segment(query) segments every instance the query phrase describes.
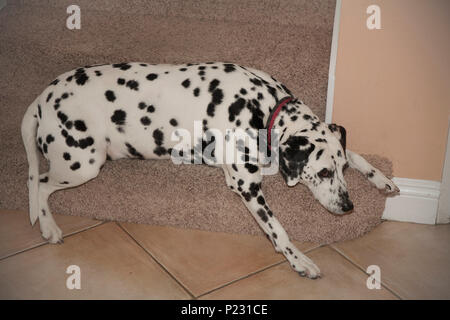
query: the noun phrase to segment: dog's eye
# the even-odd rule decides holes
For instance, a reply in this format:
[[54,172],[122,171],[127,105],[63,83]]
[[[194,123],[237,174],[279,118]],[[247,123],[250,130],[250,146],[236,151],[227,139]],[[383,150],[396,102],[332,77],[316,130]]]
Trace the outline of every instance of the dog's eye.
[[318,176],[322,178],[326,178],[331,177],[333,173],[331,173],[333,172],[329,170],[325,168],[321,170],[318,174]]

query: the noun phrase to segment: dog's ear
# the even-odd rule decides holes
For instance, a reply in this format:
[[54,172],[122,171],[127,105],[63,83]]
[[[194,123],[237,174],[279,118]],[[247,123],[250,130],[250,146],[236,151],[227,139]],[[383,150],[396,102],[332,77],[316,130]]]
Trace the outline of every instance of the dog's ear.
[[338,139],[340,142],[345,154],[346,148],[346,130],[344,127],[334,124],[329,124],[328,127],[335,135]]
[[315,150],[315,145],[310,143],[308,138],[304,136],[292,136],[287,139],[287,141],[280,146],[280,155],[279,159],[280,163],[280,171],[288,186],[293,186],[299,182],[301,173],[304,167],[308,161],[309,155]]

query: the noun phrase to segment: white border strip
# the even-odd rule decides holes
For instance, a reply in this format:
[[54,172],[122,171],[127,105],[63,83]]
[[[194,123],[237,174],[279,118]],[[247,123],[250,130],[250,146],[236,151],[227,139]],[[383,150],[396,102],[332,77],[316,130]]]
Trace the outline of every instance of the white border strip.
[[325,119],[325,123],[331,123],[332,121],[333,106],[334,100],[335,76],[336,65],[338,45],[339,31],[341,10],[341,6],[342,0],[336,0],[336,4],[335,11],[333,31],[331,49],[329,70],[328,83]]
[[393,178],[394,183],[400,188],[400,194],[396,196],[387,198],[386,205],[382,218],[388,220],[400,221],[427,224],[435,224],[436,220],[441,183],[436,181],[401,178]]
[[449,119],[448,132],[446,152],[444,163],[442,178],[440,194],[437,218],[436,222],[439,224],[450,223],[450,117]]

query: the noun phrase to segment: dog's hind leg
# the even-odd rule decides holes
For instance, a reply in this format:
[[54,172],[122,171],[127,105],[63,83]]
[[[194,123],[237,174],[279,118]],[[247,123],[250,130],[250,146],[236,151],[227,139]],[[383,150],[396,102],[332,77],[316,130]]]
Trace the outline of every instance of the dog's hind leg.
[[389,193],[394,192],[398,192],[400,191],[398,187],[380,171],[367,162],[365,159],[358,154],[352,151],[347,149],[346,152],[348,162],[350,167],[355,169],[359,171],[366,176],[368,180],[372,183],[379,189],[384,190]]
[[[78,153],[78,161],[71,160],[71,164],[64,160],[62,156],[57,161],[54,156],[53,160],[52,158],[49,172],[40,175],[40,179],[38,191],[39,213],[39,220],[42,236],[51,243],[62,243],[62,232],[55,222],[48,204],[48,198],[55,191],[78,186],[96,177],[100,170],[101,165],[104,163],[106,155],[96,154],[89,154],[89,160],[83,162],[83,154]],[[84,155],[88,155],[86,151]]]
[[228,171],[233,190],[240,195],[242,200],[254,218],[270,240],[272,241],[276,251],[283,253],[286,258],[290,263],[291,267],[303,276],[306,275],[311,278],[316,278],[320,276],[320,270],[310,259],[298,250],[290,240],[286,232],[270,209],[268,204],[261,189],[262,176],[260,173],[260,168],[250,164],[244,165],[230,165],[223,169]]

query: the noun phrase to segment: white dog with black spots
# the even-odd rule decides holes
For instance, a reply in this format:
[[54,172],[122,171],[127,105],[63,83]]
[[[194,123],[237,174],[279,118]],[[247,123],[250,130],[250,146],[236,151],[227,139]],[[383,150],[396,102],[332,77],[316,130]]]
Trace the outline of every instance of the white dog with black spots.
[[[205,63],[179,65],[132,63],[86,66],[63,74],[53,81],[27,109],[22,124],[22,134],[29,164],[29,212],[32,225],[39,218],[42,236],[51,243],[62,243],[62,233],[53,218],[48,205],[48,195],[58,190],[78,186],[96,177],[107,159],[114,160],[122,158],[155,159],[168,159],[175,156],[196,163],[196,159],[223,168],[227,185],[240,196],[248,209],[278,251],[284,254],[294,270],[305,276],[316,278],[320,276],[319,268],[295,247],[268,204],[261,189],[262,177],[262,166],[254,162],[247,147],[239,140],[235,149],[242,163],[226,163],[210,152],[207,160],[201,152],[208,147],[213,150],[216,142],[215,136],[207,135],[180,148],[180,144],[171,137],[180,135],[181,129],[194,132],[194,121],[201,121],[203,131],[213,128],[223,132],[239,129],[246,131],[265,129],[279,131],[279,169],[289,187],[301,182],[306,185],[322,205],[334,214],[343,214],[353,210],[343,173],[347,164],[363,173],[377,188],[392,192],[399,191],[395,184],[361,157],[345,148],[346,135],[344,127],[324,124],[282,84],[264,72],[230,63],[209,62]],[[39,175],[38,150],[49,162],[49,171]],[[250,139],[257,139],[256,134],[249,134]]]

